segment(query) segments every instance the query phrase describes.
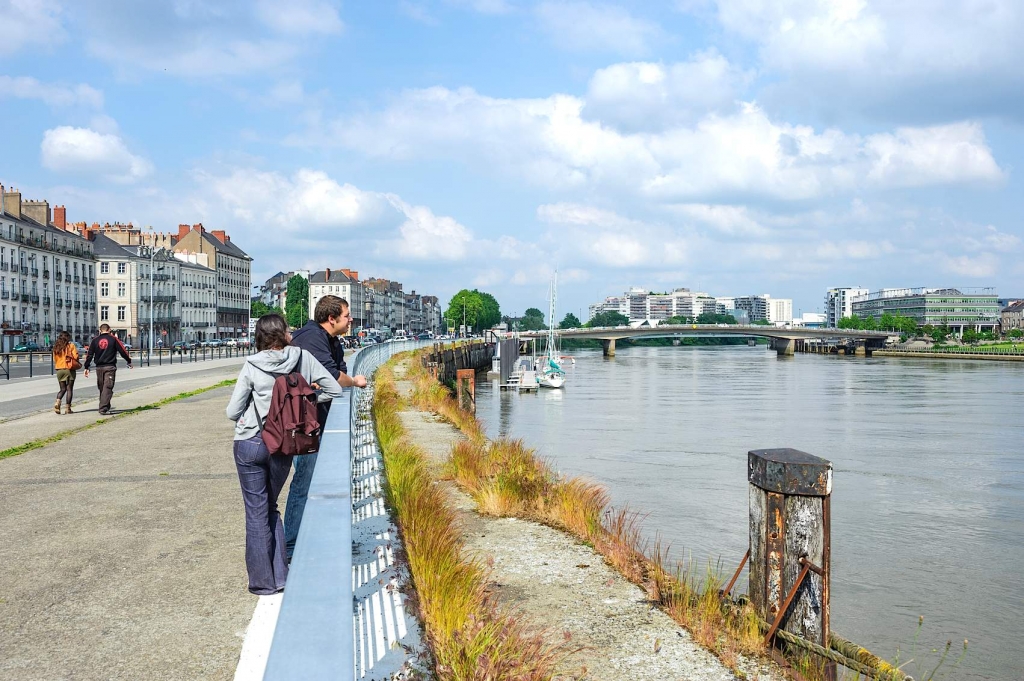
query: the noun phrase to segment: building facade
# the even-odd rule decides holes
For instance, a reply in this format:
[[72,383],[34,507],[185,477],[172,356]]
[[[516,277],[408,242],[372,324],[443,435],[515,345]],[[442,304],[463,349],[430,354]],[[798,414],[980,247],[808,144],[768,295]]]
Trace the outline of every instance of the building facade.
[[181,262],[179,280],[179,294],[181,313],[181,341],[206,341],[217,336],[217,276],[215,271],[199,261],[205,259],[197,258],[195,254],[179,254],[173,254]]
[[1000,329],[1001,333],[1005,334],[1013,330],[1024,330],[1024,301],[1007,301],[1009,304],[1001,310],[1000,319]]
[[209,267],[216,272],[216,321],[218,338],[230,338],[247,337],[249,333],[249,319],[252,288],[251,271],[251,258],[231,240],[229,235],[223,230],[207,231],[201,223],[192,226],[180,225],[177,237],[159,236],[173,243],[171,247],[174,253],[183,255],[196,254],[209,256]]
[[735,309],[745,311],[751,323],[761,321],[769,321],[769,304],[770,296],[766,294],[762,295],[754,295],[738,297],[734,298]]
[[961,335],[965,329],[972,328],[976,331],[997,331],[1000,324],[1000,309],[994,288],[888,288],[854,298],[852,304],[852,314],[861,317],[871,317],[878,319],[886,313],[908,317],[916,321],[920,326],[929,325],[936,327],[947,326],[954,334]]
[[768,321],[777,326],[784,326],[793,324],[793,310],[792,299],[772,298],[766,295],[768,310]]
[[347,269],[326,269],[321,271],[310,273],[308,277],[309,285],[309,304],[308,315],[310,319],[314,319],[314,310],[319,300],[327,295],[332,295],[342,298],[348,302],[352,321],[351,328],[353,332],[364,326],[366,320],[363,287],[358,278],[358,272]]
[[837,328],[840,320],[853,315],[852,303],[854,298],[869,295],[869,289],[858,287],[836,287],[827,290],[824,299],[825,326],[829,328]]
[[96,262],[91,243],[66,229],[66,209],[62,206],[55,207],[52,214],[48,201],[24,201],[17,190],[6,191],[1,184],[2,208],[0,212],[0,351],[9,351],[19,343],[33,342],[42,347],[50,346],[58,332],[67,330],[76,342],[87,343],[97,332],[97,319],[95,290]]

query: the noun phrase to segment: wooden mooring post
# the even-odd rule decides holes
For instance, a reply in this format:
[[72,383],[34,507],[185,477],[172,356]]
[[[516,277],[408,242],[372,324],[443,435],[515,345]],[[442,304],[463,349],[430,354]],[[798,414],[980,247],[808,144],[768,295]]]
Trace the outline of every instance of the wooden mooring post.
[[[829,648],[830,590],[830,498],[832,483],[832,465],[829,461],[798,450],[786,448],[748,451],[750,572],[748,594],[757,614],[771,625],[765,640],[769,643],[777,630],[781,629],[824,647]],[[830,662],[825,670],[827,679],[835,679],[835,664]]]
[[456,377],[457,402],[460,408],[471,413],[475,413],[475,369],[457,369]]

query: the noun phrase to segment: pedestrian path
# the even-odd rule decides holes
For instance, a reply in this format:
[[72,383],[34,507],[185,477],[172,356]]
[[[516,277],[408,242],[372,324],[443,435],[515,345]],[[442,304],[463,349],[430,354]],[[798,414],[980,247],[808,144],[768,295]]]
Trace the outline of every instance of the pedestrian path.
[[[42,438],[49,438],[68,430],[79,429],[109,417],[100,416],[97,411],[98,403],[95,385],[89,378],[76,381],[76,399],[73,408],[74,413],[69,415],[57,415],[52,411],[53,397],[56,393],[55,382],[49,382],[49,388],[44,395],[35,399],[34,413],[0,422],[0,452]],[[182,372],[178,374],[165,374],[157,381],[149,383],[154,378],[151,374],[146,381],[136,382],[122,381],[130,371],[123,368],[118,371],[118,378],[112,403],[114,414],[157,402],[184,392],[211,386],[223,381],[236,378],[239,370],[239,361],[234,361],[230,364],[204,367],[202,371]],[[78,384],[82,382],[92,383],[92,399],[78,400],[77,395],[81,394]],[[5,406],[12,405],[17,408],[18,399],[11,401],[5,398],[0,400],[0,419],[4,416]],[[186,422],[177,424],[184,431],[192,426]],[[219,415],[222,420],[227,421],[221,408]],[[21,401],[28,401],[24,396]]]
[[[226,386],[124,418],[115,419],[48,446],[0,460],[0,516],[4,519],[0,545],[0,565],[4,565],[4,585],[0,600],[0,678],[27,681],[48,679],[131,679],[138,681],[170,679],[232,679],[257,597],[247,592],[244,553],[245,536],[243,506],[232,456],[233,425],[223,414],[232,387]],[[166,386],[133,400],[139,403],[208,384],[204,382]],[[96,417],[95,413],[65,417],[49,414],[55,424]],[[31,418],[0,425],[6,437],[12,426],[21,429]],[[126,396],[114,405],[130,406]]]

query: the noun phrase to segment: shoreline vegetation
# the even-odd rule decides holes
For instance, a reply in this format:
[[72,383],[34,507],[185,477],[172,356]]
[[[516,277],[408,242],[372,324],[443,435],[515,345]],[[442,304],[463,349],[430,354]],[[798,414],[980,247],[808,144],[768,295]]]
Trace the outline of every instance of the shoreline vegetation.
[[[503,438],[489,442],[476,416],[460,409],[450,391],[432,377],[420,360],[422,350],[398,354],[376,372],[372,411],[388,476],[384,496],[395,515],[415,590],[409,605],[419,613],[434,660],[433,669],[439,679],[536,680],[555,678],[558,664],[574,651],[568,638],[556,644],[545,643],[545,631],[531,626],[520,613],[498,602],[487,586],[488,568],[477,559],[467,557],[457,518],[444,485],[453,483],[477,502],[477,512],[484,516],[517,518],[545,524],[594,549],[613,569],[645,591],[650,602],[691,633],[693,639],[720,659],[739,678],[747,678],[741,666],[781,661],[788,668],[785,675],[815,681],[825,679],[825,655],[869,679],[908,679],[900,667],[916,663],[922,681],[931,681],[941,669],[947,675],[955,671],[966,656],[967,644],[950,668],[945,668],[952,644],[948,640],[934,667],[917,645],[924,617],[919,620],[910,660],[891,664],[833,633],[829,651],[809,644],[783,631],[778,632],[786,658],[780,658],[762,642],[768,624],[760,620],[745,597],[722,597],[723,576],[711,562],[701,571],[694,562],[670,562],[669,548],[656,538],[652,545],[643,538],[642,515],[629,509],[612,509],[605,488],[582,479],[562,477],[520,441]],[[440,469],[408,435],[399,414],[403,406],[437,415],[467,438],[455,444]],[[402,380],[412,382],[411,396],[400,396],[394,368],[404,361]]]
[[[504,439],[488,442],[475,415],[460,410],[448,390],[430,376],[414,353],[402,353],[376,372],[373,411],[387,473],[386,498],[398,521],[417,598],[416,606],[422,618],[440,679],[551,679],[570,642],[552,647],[517,614],[501,606],[485,592],[485,567],[465,557],[453,510],[448,505],[437,478],[453,481],[476,501],[480,513],[496,517],[517,517],[555,527],[596,550],[619,573],[645,590],[651,600],[738,675],[741,656],[767,661],[759,620],[750,605],[720,598],[723,580],[715,569],[698,570],[695,564],[669,563],[669,549],[656,540],[652,548],[643,538],[640,514],[627,509],[612,509],[604,488],[581,479],[561,477],[520,441]],[[405,378],[413,383],[412,407],[435,413],[454,426],[467,438],[455,445],[438,478],[431,473],[424,452],[409,439],[398,416],[401,405],[393,367],[403,359],[409,362]],[[797,669],[806,676],[816,677],[814,664],[807,660]]]

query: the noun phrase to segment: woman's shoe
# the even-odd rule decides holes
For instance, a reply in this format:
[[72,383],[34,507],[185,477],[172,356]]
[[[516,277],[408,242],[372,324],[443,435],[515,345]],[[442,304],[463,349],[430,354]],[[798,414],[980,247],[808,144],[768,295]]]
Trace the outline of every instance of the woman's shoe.
[[68,404],[65,408],[64,414],[71,414],[75,412],[73,412],[70,404]]
[[57,399],[55,402],[54,406],[54,410],[56,414],[60,415],[61,413],[61,400]]

